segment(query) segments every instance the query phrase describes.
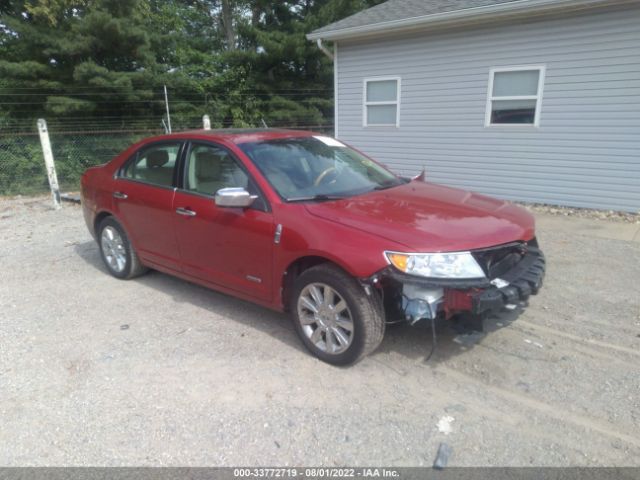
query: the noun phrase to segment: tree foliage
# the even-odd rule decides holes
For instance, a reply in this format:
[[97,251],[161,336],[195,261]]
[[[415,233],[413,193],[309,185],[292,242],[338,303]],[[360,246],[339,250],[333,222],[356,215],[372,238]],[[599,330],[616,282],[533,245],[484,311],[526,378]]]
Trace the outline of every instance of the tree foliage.
[[314,29],[381,2],[379,0],[154,0],[0,0],[0,128],[41,117],[68,126],[129,124],[132,120],[157,127],[164,112],[163,85],[167,86],[171,98],[172,124],[191,127],[202,114],[208,113],[216,126],[258,126],[263,120],[270,125],[309,126],[332,122],[332,64],[304,35]]

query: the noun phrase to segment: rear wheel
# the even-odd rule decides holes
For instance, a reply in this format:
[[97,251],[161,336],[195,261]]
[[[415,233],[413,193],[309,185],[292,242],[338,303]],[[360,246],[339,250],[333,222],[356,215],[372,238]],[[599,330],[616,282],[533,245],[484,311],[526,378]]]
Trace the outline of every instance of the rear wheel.
[[368,295],[362,286],[353,278],[334,265],[324,264],[309,269],[302,273],[295,282],[290,308],[296,329],[305,346],[316,356],[326,362],[337,365],[349,364],[372,352],[379,346],[384,334],[384,317],[380,300],[373,291]]
[[98,229],[98,241],[102,258],[107,268],[112,275],[121,279],[131,279],[144,273],[148,270],[141,263],[128,238],[122,226],[112,217],[107,217],[100,222]]

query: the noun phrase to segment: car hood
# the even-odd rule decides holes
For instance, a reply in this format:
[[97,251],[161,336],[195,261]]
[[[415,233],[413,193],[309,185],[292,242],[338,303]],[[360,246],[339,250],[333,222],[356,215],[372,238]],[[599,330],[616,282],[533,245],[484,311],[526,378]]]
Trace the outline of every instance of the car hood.
[[373,234],[404,246],[411,252],[465,251],[493,246],[520,240],[530,240],[534,235],[534,220],[532,215],[524,209],[504,201],[457,189],[415,180],[404,185],[336,201],[307,204],[306,208],[313,215]]

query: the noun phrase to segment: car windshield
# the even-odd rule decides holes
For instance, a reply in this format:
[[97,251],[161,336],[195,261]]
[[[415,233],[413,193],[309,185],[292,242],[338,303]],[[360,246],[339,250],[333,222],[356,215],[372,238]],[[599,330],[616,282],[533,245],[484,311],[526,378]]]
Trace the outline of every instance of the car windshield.
[[396,186],[403,183],[399,178],[370,159],[330,137],[316,136],[312,137],[289,138],[241,144],[239,146],[255,164],[283,199],[287,201],[318,201],[342,198]]

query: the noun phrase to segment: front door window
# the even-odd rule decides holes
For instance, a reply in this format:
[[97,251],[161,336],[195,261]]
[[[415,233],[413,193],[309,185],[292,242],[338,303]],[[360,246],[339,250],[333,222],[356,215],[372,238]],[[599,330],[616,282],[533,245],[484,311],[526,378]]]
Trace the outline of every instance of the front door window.
[[186,190],[208,195],[213,195],[222,188],[239,187],[246,189],[248,188],[248,176],[225,149],[213,146],[205,145],[196,145],[191,149],[187,163]]

